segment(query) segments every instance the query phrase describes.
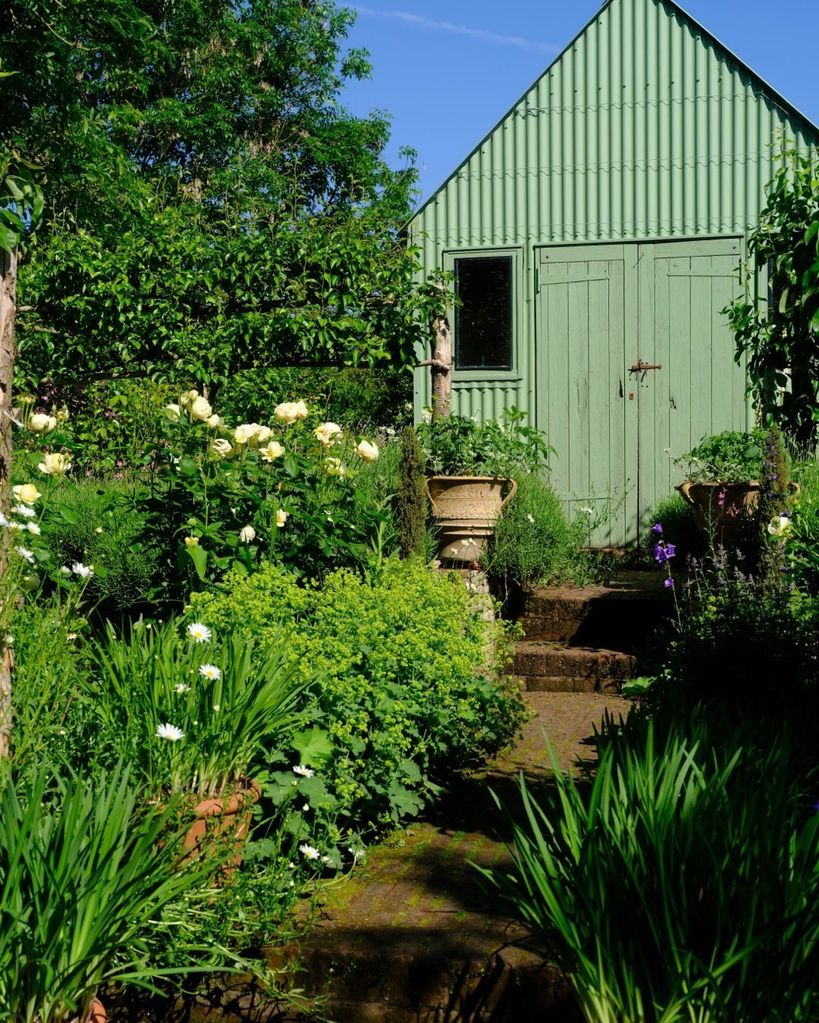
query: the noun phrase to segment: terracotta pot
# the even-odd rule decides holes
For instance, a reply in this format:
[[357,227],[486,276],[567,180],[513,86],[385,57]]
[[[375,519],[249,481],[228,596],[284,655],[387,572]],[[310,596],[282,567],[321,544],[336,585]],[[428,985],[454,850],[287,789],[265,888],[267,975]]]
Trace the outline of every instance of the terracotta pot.
[[227,858],[222,868],[223,875],[228,877],[241,862],[243,845],[249,833],[253,808],[261,795],[258,786],[252,781],[227,796],[202,800],[192,808],[193,821],[186,834],[183,844],[182,862],[188,859],[198,859],[210,849],[221,855],[230,847],[235,850],[233,855]]
[[[85,1023],[106,1023],[107,1019],[107,1015],[105,1007],[99,999],[95,998],[91,1004],[89,1011],[85,1019]],[[75,1018],[71,1023],[79,1023],[78,1019]]]
[[494,526],[499,514],[516,492],[517,486],[514,480],[497,477],[458,477],[437,476],[426,479],[433,520],[438,530],[440,559],[465,563],[477,562],[494,530]]

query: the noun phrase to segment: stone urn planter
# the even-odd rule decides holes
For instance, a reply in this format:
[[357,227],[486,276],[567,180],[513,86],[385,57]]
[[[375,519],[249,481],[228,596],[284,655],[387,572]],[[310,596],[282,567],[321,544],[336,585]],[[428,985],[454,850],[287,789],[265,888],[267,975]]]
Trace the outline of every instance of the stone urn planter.
[[502,510],[515,494],[518,485],[512,479],[497,477],[465,476],[436,476],[426,479],[433,521],[438,531],[439,555],[440,560],[470,564],[478,561],[494,529],[495,523]]
[[[107,1013],[104,1005],[98,998],[94,998],[88,1011],[88,1013],[85,1017],[83,1023],[106,1023],[107,1019]],[[71,1023],[79,1023],[79,1020],[75,1018]]]
[[717,481],[701,482],[685,482],[676,488],[685,501],[692,506],[696,524],[705,537],[721,545],[732,545],[739,540],[743,530],[748,524],[758,505],[760,489],[759,481],[725,483]]

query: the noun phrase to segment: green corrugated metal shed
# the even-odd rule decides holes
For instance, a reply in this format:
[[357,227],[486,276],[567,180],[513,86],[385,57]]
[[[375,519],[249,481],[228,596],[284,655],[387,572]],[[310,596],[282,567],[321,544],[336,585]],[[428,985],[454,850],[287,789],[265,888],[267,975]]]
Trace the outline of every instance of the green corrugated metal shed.
[[[454,412],[494,419],[512,404],[526,411],[556,449],[551,476],[558,491],[576,508],[625,494],[620,510],[595,538],[601,545],[633,541],[640,521],[678,480],[670,458],[685,453],[706,434],[750,425],[742,368],[734,366],[732,338],[720,311],[739,290],[738,269],[782,146],[815,152],[819,130],[672,0],[610,0],[417,213],[410,226],[410,238],[421,246],[426,269],[457,267],[467,281],[471,258],[506,257],[511,284],[511,355],[509,368],[454,369]],[[430,403],[428,374],[419,370],[416,381],[416,414]],[[662,369],[631,371],[640,362]]]

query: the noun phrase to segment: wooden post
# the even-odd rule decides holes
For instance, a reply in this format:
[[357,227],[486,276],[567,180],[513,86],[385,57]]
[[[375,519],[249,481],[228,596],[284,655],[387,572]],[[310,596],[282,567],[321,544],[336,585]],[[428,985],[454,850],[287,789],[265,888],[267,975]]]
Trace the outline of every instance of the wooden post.
[[451,415],[452,373],[453,352],[451,330],[446,316],[442,315],[433,320],[435,339],[432,358],[419,363],[420,366],[430,366],[432,379],[432,419],[447,418]]
[[[12,444],[12,381],[16,350],[15,328],[17,281],[17,249],[10,252],[0,249],[0,512],[7,513],[10,506],[10,479]],[[12,649],[6,642],[4,637],[0,636],[0,757],[5,757],[9,754],[12,717]],[[0,529],[0,579],[4,578],[8,567],[9,543],[9,531]],[[6,592],[3,599],[13,599],[13,594]]]

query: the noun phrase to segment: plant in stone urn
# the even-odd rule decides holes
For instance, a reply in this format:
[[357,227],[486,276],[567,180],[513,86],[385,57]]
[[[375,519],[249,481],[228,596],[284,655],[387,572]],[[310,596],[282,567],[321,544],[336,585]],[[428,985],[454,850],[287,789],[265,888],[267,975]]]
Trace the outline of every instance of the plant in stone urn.
[[428,478],[427,483],[433,520],[439,532],[439,557],[443,560],[470,564],[478,562],[502,509],[513,497],[517,488],[512,475],[543,470],[550,450],[541,432],[525,423],[525,413],[515,408],[509,408],[502,419],[479,422],[465,416],[438,418],[420,426],[418,432],[427,457]]

